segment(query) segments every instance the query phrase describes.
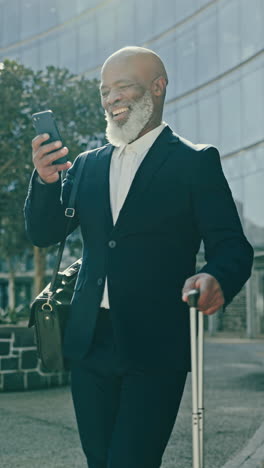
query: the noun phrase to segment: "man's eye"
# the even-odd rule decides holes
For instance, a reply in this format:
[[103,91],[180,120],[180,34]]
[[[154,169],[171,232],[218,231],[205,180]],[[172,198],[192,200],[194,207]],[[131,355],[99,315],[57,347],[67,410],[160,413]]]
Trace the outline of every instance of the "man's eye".
[[101,96],[104,97],[105,97],[110,93],[107,91],[103,91],[102,93],[101,91]]

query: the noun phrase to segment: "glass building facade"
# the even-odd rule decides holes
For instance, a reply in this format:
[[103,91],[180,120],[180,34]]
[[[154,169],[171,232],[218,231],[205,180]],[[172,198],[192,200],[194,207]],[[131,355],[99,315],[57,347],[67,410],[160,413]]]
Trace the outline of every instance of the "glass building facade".
[[107,56],[119,48],[128,45],[138,45],[151,48],[161,56],[168,71],[169,81],[164,117],[176,132],[196,143],[212,143],[219,148],[225,173],[233,193],[247,236],[254,246],[256,253],[256,266],[247,295],[248,310],[257,309],[258,325],[248,317],[249,336],[254,334],[254,327],[260,331],[262,320],[264,333],[264,306],[263,301],[264,285],[264,215],[263,210],[264,188],[264,0],[75,0],[0,0],[0,60],[11,58],[35,69],[41,69],[50,64],[61,67],[66,67],[75,73],[93,77],[99,77],[100,68]]

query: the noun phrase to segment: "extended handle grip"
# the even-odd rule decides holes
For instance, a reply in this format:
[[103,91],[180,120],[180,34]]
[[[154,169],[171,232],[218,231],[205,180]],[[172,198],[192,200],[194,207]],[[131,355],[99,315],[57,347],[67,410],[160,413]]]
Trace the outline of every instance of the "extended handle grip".
[[193,307],[197,308],[199,297],[200,293],[198,289],[191,289],[187,295],[187,300],[189,307]]

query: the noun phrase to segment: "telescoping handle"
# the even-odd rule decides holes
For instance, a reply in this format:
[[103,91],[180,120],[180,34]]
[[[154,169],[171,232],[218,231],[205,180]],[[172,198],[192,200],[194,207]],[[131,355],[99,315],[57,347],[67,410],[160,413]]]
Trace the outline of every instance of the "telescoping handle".
[[199,297],[199,289],[194,289],[188,292],[188,303],[190,311],[190,324],[191,346],[191,356],[192,378],[192,432],[193,454],[193,468],[204,468],[203,459],[203,410],[204,412],[203,403],[203,344],[204,338],[203,334],[204,328],[204,318],[203,313],[199,311],[198,334],[198,342],[197,339],[197,309]]

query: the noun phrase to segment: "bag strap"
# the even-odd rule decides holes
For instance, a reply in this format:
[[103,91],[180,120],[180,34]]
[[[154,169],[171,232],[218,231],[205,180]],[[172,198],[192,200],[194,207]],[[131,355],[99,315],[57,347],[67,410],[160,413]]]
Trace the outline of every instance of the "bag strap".
[[64,249],[67,237],[70,231],[71,223],[72,225],[72,220],[75,215],[75,204],[78,187],[82,172],[88,153],[89,152],[85,152],[80,158],[79,165],[78,165],[74,179],[74,183],[72,187],[70,197],[68,202],[68,206],[65,210],[65,215],[68,219],[66,226],[64,239],[60,243],[55,263],[53,271],[49,291],[50,296],[56,289],[56,284],[59,270]]

